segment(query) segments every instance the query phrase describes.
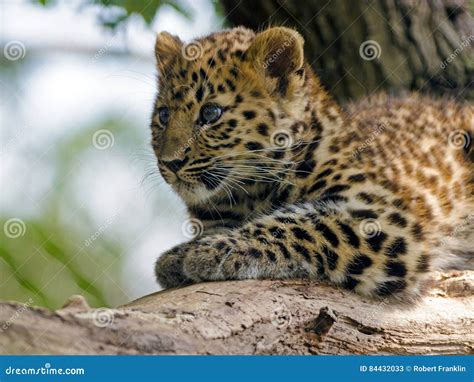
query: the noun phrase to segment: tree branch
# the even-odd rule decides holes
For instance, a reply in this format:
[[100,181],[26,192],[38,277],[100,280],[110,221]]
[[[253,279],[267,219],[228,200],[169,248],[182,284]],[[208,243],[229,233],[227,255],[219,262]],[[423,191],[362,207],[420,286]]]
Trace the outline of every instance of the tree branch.
[[232,354],[473,354],[474,340],[472,335],[474,298],[474,272],[437,273],[436,287],[432,288],[424,299],[414,306],[404,307],[366,300],[349,292],[324,285],[299,281],[268,281],[254,280],[197,284],[180,289],[168,290],[143,297],[117,309],[90,309],[81,296],[72,297],[64,308],[55,312],[42,308],[29,308],[16,303],[0,303],[0,353],[11,354]]

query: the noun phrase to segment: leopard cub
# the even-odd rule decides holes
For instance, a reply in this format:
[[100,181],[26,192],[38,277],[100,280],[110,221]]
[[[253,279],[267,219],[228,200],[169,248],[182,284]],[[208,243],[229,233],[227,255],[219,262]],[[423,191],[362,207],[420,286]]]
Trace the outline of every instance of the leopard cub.
[[474,107],[412,95],[399,99],[382,95],[368,98],[343,109],[328,94],[304,59],[303,38],[293,29],[276,27],[257,33],[240,27],[215,33],[187,44],[167,33],[159,33],[156,43],[159,90],[152,117],[152,144],[162,176],[185,202],[192,219],[197,219],[205,230],[201,236],[171,249],[159,257],[155,270],[158,282],[165,288],[205,281],[220,280],[301,278],[327,281],[367,296],[385,298],[389,296],[410,297],[419,295],[429,270],[441,267],[472,267],[474,251]]

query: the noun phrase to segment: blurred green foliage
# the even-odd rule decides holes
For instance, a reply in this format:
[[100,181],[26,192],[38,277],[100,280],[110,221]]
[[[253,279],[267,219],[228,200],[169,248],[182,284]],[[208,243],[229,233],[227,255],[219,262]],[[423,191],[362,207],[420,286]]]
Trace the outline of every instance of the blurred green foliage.
[[[94,0],[84,0],[84,5],[98,5],[102,7],[100,16],[102,24],[106,27],[114,29],[128,20],[131,16],[136,15],[140,16],[145,21],[146,25],[150,25],[159,9],[163,6],[170,6],[185,17],[189,18],[192,16],[189,12],[182,4],[179,0]],[[55,4],[57,0],[37,0],[41,5],[47,6]]]
[[[125,25],[128,20],[134,16],[138,16],[149,26],[150,26],[161,7],[167,6],[172,8],[188,19],[193,19],[193,12],[186,6],[185,2],[178,0],[83,0],[84,6],[97,5],[101,7],[101,11],[99,17],[101,24],[105,27],[113,29]],[[58,0],[33,0],[42,5],[47,6],[56,4]],[[215,10],[219,15],[222,11],[221,3],[217,0],[211,0]]]
[[[13,217],[20,217],[25,229],[18,237],[11,237],[1,232],[0,239],[0,300],[31,301],[33,305],[44,306],[55,309],[63,305],[67,297],[73,294],[83,294],[91,306],[114,306],[129,300],[123,276],[124,255],[130,255],[127,241],[133,241],[128,237],[123,237],[121,229],[127,223],[117,219],[118,227],[111,225],[88,245],[87,240],[97,232],[99,223],[94,220],[93,212],[83,206],[86,193],[78,197],[76,167],[78,162],[86,162],[95,166],[102,163],[101,152],[92,146],[93,134],[102,128],[111,131],[115,139],[114,152],[126,158],[130,149],[144,147],[143,126],[135,129],[134,121],[125,121],[117,115],[102,116],[102,119],[85,126],[65,126],[66,133],[54,138],[49,142],[51,148],[45,154],[44,147],[27,147],[24,154],[34,160],[41,158],[41,167],[29,171],[43,171],[53,177],[47,180],[48,187],[33,214],[26,216],[16,209],[21,206],[12,205],[10,211],[0,211],[0,229],[5,230],[6,223]],[[98,7],[99,21],[105,28],[126,27],[129,20],[140,18],[149,27],[162,7],[171,7],[187,18],[193,18],[193,13],[183,0],[84,0],[77,6],[79,11],[85,7]],[[0,81],[6,94],[14,94],[30,72],[36,70],[38,57],[27,55],[25,59],[13,61],[0,57]],[[56,0],[29,0],[43,7],[52,7],[60,3]],[[16,105],[9,113],[18,114],[22,105]],[[219,11],[219,0],[212,0],[215,9]],[[145,175],[147,170],[145,165],[138,171]],[[152,174],[157,172],[153,162]]]
[[[127,300],[126,293],[121,287],[120,273],[126,246],[114,234],[114,229],[106,229],[90,243],[86,242],[99,230],[88,209],[82,208],[81,201],[74,199],[74,170],[78,161],[88,161],[87,157],[97,152],[92,143],[93,136],[96,131],[103,129],[113,132],[117,146],[121,141],[131,145],[139,146],[138,139],[133,129],[122,121],[111,119],[105,119],[91,126],[87,126],[55,142],[44,160],[54,174],[48,191],[41,201],[41,208],[32,219],[22,219],[25,228],[20,228],[21,234],[10,236],[5,231],[0,240],[0,300],[13,300],[24,302],[32,298],[33,304],[56,308],[60,307],[68,296],[75,294],[83,294],[92,306],[111,306]],[[4,230],[8,230],[7,217],[0,217],[0,223]],[[65,211],[73,215],[72,219],[63,215]],[[126,152],[125,147],[117,147],[119,151]]]

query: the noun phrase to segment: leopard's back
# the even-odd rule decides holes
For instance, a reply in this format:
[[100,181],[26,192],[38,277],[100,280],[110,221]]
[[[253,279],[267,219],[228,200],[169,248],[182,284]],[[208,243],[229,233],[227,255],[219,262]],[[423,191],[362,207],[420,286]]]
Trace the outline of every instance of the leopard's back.
[[417,94],[411,94],[398,98],[384,94],[380,94],[362,100],[349,106],[348,111],[351,122],[351,130],[359,135],[359,140],[351,145],[354,154],[368,173],[375,173],[381,183],[385,184],[401,197],[409,210],[418,217],[430,242],[434,268],[443,267],[462,267],[467,258],[469,267],[473,267],[474,245],[474,105],[466,103],[457,103],[449,99],[435,99]]

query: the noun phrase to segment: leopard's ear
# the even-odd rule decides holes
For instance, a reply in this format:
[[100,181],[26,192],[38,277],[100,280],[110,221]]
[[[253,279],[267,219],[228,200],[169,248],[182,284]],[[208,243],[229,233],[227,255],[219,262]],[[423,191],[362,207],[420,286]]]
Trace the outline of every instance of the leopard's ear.
[[166,71],[169,66],[181,53],[181,49],[183,44],[181,40],[176,36],[170,34],[166,32],[160,32],[157,37],[155,47],[155,53],[157,61],[158,70],[162,73],[166,72]]
[[276,77],[284,78],[302,68],[304,64],[304,39],[298,32],[292,29],[284,27],[274,27],[266,30],[258,34],[248,49],[246,55],[249,60],[254,63],[255,69],[259,72],[263,72],[264,75],[275,78]]

